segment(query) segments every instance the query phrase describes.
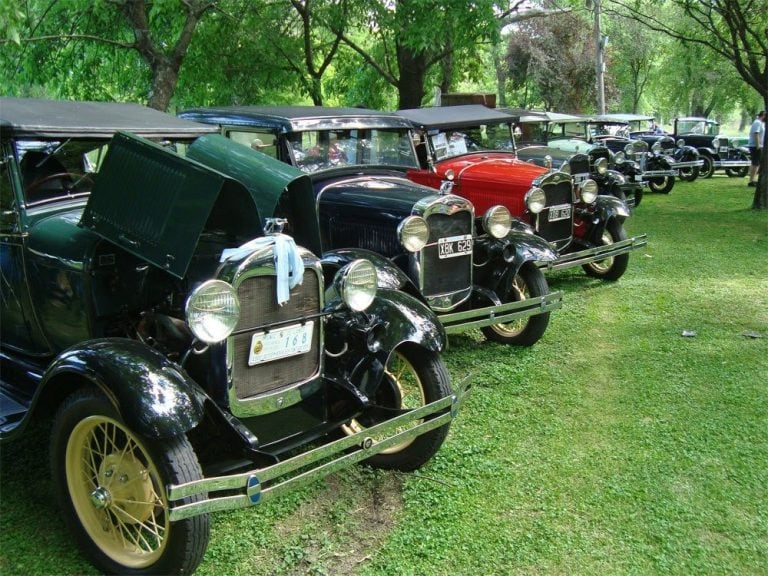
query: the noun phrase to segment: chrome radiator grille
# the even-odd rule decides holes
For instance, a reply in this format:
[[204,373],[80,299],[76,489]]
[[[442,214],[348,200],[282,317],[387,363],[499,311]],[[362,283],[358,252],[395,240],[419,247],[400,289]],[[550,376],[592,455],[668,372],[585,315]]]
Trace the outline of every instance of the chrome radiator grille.
[[439,258],[438,239],[471,234],[472,230],[472,213],[468,211],[460,211],[453,214],[438,213],[429,215],[427,219],[429,230],[429,236],[428,243],[422,251],[421,281],[423,294],[427,297],[465,291],[471,288],[472,253],[450,258]]
[[[547,200],[545,209],[538,214],[537,225],[537,231],[543,238],[561,248],[570,243],[573,233],[573,212],[574,208],[572,182],[570,178],[559,178],[542,184],[542,188],[545,192]],[[561,207],[570,205],[570,215],[566,218],[560,218],[561,212],[553,209],[553,207]]]
[[320,339],[321,330],[320,319],[314,318],[311,347],[308,352],[251,366],[248,365],[249,351],[253,334],[280,323],[284,325],[299,323],[299,319],[320,312],[320,286],[316,271],[306,268],[302,284],[290,291],[290,301],[279,307],[276,300],[276,277],[272,275],[255,276],[245,279],[237,288],[241,306],[241,316],[236,331],[246,331],[231,338],[230,344],[233,348],[232,380],[237,399],[247,399],[303,381],[311,377],[319,370],[321,350]]

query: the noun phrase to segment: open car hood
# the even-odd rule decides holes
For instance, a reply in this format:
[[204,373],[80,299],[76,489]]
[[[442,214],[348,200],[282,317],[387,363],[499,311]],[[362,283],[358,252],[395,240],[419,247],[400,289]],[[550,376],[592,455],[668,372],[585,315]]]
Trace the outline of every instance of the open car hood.
[[[281,163],[264,155],[258,158],[242,157],[237,174],[228,174],[202,162],[180,156],[174,152],[143,138],[127,133],[119,133],[114,136],[79,224],[129,252],[179,278],[184,277],[202,232],[206,229],[224,232],[236,244],[264,235],[259,201],[264,199],[256,191],[255,182],[259,182],[262,190],[269,188],[276,197],[293,183],[291,175],[269,170],[282,167]],[[209,135],[213,142],[210,146],[220,146],[219,139],[228,142],[223,136]],[[250,187],[240,181],[237,176],[249,179]],[[208,146],[203,142],[199,148],[204,149]],[[262,202],[266,209],[270,204]]]

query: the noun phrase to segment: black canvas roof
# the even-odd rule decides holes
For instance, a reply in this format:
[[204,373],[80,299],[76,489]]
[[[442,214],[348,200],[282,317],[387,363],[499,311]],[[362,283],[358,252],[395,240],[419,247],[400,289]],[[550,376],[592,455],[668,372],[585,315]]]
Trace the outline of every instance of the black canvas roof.
[[482,124],[495,124],[510,123],[515,120],[511,115],[480,105],[459,105],[455,106],[434,107],[400,110],[395,113],[412,122],[414,126],[428,128],[456,128],[476,126]]
[[4,137],[10,136],[68,137],[89,136],[110,138],[116,131],[126,131],[146,137],[191,137],[217,131],[212,127],[191,122],[141,105],[126,103],[73,101],[17,98],[0,98],[0,134]]
[[227,107],[195,108],[179,112],[180,117],[197,121],[228,126],[261,127],[283,132],[288,132],[317,129],[394,128],[410,128],[410,124],[394,114],[361,108],[316,106],[231,106]]

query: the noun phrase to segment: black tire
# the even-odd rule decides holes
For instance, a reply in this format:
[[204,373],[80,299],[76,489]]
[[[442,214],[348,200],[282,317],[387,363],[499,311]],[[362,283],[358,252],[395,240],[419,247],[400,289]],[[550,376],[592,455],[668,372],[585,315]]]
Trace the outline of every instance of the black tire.
[[667,177],[661,177],[651,178],[648,182],[648,186],[650,190],[654,192],[668,194],[672,189],[674,187],[675,179],[672,175]]
[[679,179],[686,182],[693,182],[698,178],[699,174],[699,167],[691,167],[689,168],[681,168],[679,171]]
[[701,158],[704,162],[703,166],[699,169],[699,177],[704,178],[709,178],[713,176],[714,172],[714,161],[712,157],[702,153]]
[[638,207],[640,204],[642,200],[643,196],[643,192],[642,188],[637,188],[634,192],[633,196],[634,198],[634,207]]
[[147,440],[129,429],[103,394],[89,389],[74,393],[59,408],[52,427],[50,460],[56,495],[63,510],[66,524],[95,565],[107,574],[141,575],[160,574],[191,574],[203,558],[209,539],[209,517],[204,515],[170,523],[165,486],[200,479],[202,475],[194,450],[185,436],[159,440]]
[[731,168],[726,168],[725,171],[726,175],[733,178],[738,177],[743,177],[747,176],[749,167],[745,167]]
[[[530,346],[536,343],[543,335],[547,328],[550,318],[550,313],[546,312],[515,321],[483,327],[481,330],[487,339],[496,342],[509,345],[524,346]],[[523,265],[515,276],[510,290],[503,302],[520,301],[528,298],[543,296],[549,293],[549,287],[542,271],[531,262],[527,262]]]
[[[396,409],[407,408],[416,408],[435,401],[451,394],[448,372],[438,353],[432,352],[413,344],[405,344],[396,349],[391,356],[386,369],[385,380],[379,388],[374,401],[379,405]],[[364,462],[370,466],[382,469],[395,469],[403,471],[413,471],[423,466],[434,456],[444,441],[449,431],[449,423],[373,456]],[[342,430],[347,434],[356,433],[379,422],[363,416],[348,423]]]
[[[582,266],[588,276],[609,281],[616,281],[624,274],[628,266],[629,258],[628,252],[599,261],[586,264]],[[610,219],[603,232],[601,239],[603,246],[627,239],[627,236],[622,224],[615,219]]]

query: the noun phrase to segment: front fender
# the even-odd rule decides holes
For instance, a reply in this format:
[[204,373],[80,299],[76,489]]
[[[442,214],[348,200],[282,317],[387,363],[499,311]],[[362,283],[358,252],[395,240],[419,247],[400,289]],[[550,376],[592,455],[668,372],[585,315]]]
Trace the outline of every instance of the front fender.
[[129,427],[146,436],[154,438],[172,437],[190,430],[199,424],[204,414],[205,395],[191,378],[182,371],[180,367],[155,350],[137,341],[126,339],[111,338],[86,342],[67,349],[53,362],[43,376],[40,387],[47,389],[68,378],[75,376],[84,379],[101,389],[111,401]]
[[616,218],[619,222],[623,222],[630,214],[629,208],[625,202],[613,196],[603,195],[599,195],[596,200],[595,204],[589,212],[582,210],[578,215],[584,222],[586,226],[585,232],[583,237],[592,238],[599,238],[607,222],[612,218]]
[[373,263],[377,272],[377,284],[379,289],[403,290],[407,286],[412,288],[412,282],[405,273],[388,259],[375,252],[357,248],[345,248],[327,251],[323,255],[321,261],[324,271],[330,273],[327,277],[331,278],[333,274],[344,266],[357,259],[367,259]]

